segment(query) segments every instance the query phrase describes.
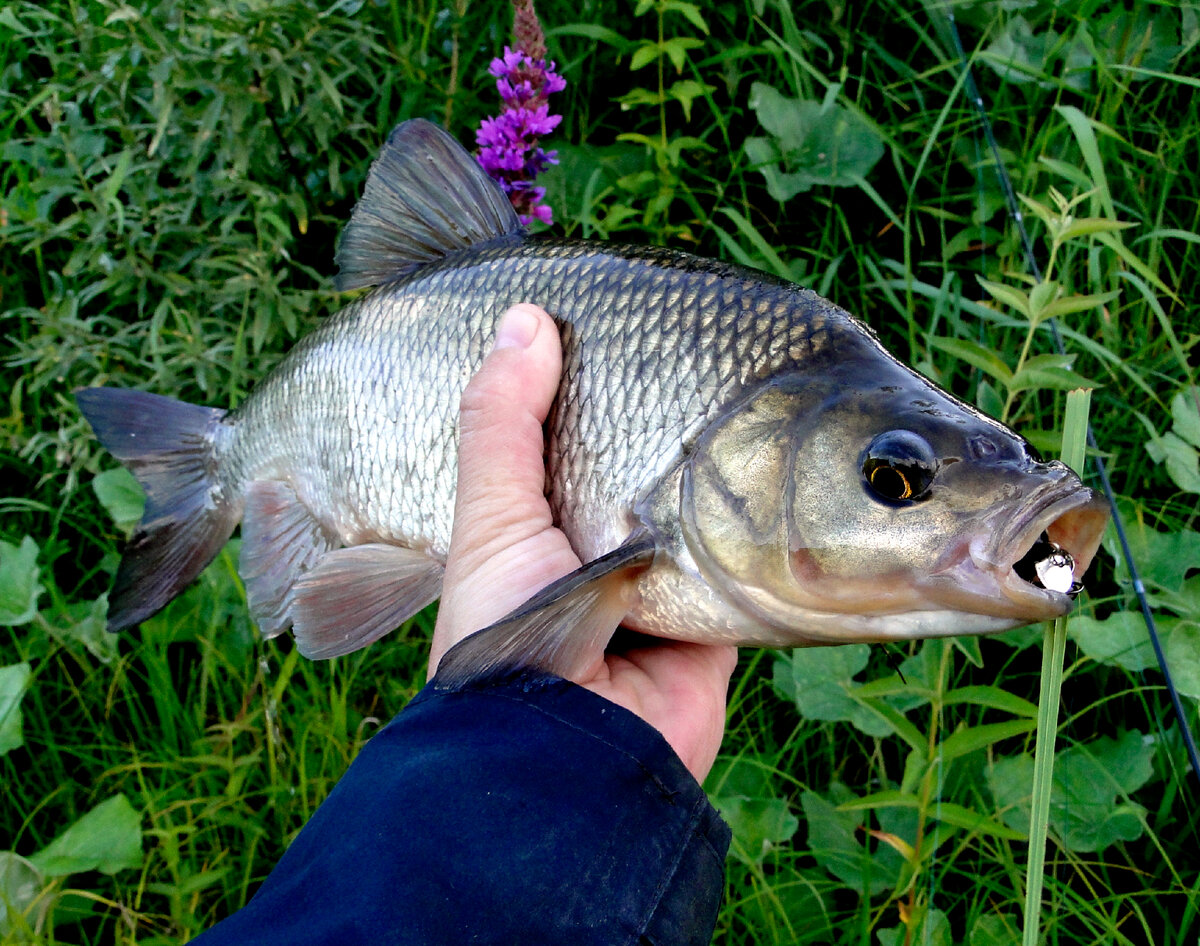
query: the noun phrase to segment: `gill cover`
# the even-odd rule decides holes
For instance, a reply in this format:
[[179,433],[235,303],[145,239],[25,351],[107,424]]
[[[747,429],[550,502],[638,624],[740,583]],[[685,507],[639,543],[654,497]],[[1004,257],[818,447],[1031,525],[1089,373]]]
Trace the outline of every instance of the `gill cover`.
[[812,387],[804,393],[771,383],[728,409],[724,416],[705,430],[684,467],[681,484],[681,527],[686,546],[710,586],[722,589],[734,605],[771,624],[778,624],[779,594],[789,588],[801,604],[806,597],[792,572],[787,508],[791,500],[798,446],[804,441],[806,418],[820,415],[820,396]]

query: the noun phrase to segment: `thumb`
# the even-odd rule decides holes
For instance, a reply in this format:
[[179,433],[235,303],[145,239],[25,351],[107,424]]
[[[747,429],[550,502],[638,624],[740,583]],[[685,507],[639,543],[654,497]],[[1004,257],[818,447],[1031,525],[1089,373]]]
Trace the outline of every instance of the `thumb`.
[[462,638],[498,620],[548,583],[578,567],[580,563],[561,532],[555,528],[544,494],[545,480],[543,424],[558,388],[561,372],[561,345],[556,327],[544,310],[524,303],[509,309],[499,324],[493,349],[465,390],[460,401],[458,475],[454,522],[430,660],[430,677],[442,655]]

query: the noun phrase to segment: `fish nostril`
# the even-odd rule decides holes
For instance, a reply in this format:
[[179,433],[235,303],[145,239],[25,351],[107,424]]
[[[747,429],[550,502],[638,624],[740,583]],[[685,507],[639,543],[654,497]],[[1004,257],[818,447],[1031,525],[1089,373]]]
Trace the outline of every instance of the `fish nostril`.
[[968,446],[974,459],[985,459],[994,456],[998,449],[996,443],[990,438],[983,436],[977,436],[969,439]]

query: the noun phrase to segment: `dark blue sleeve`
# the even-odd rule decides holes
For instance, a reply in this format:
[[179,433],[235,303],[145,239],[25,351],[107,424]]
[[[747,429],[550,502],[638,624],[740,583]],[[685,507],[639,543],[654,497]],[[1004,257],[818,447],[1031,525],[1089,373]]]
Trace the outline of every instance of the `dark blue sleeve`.
[[427,686],[392,722],[371,739],[247,906],[193,941],[199,945],[302,944],[505,944],[708,944],[719,907],[729,832],[690,773],[657,731],[632,713],[560,678],[542,677],[486,682],[449,694]]

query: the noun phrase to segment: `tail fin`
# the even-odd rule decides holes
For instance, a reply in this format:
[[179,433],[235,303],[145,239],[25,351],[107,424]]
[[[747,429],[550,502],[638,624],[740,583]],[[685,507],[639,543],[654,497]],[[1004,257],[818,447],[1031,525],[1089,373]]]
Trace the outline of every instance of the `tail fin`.
[[91,387],[75,392],[76,401],[101,443],[133,473],[147,494],[145,513],[124,552],[110,597],[108,629],[115,632],[148,618],[177,596],[211,561],[231,535],[240,517],[240,505],[224,496],[216,476],[215,437],[225,411],[197,406],[140,391]]

